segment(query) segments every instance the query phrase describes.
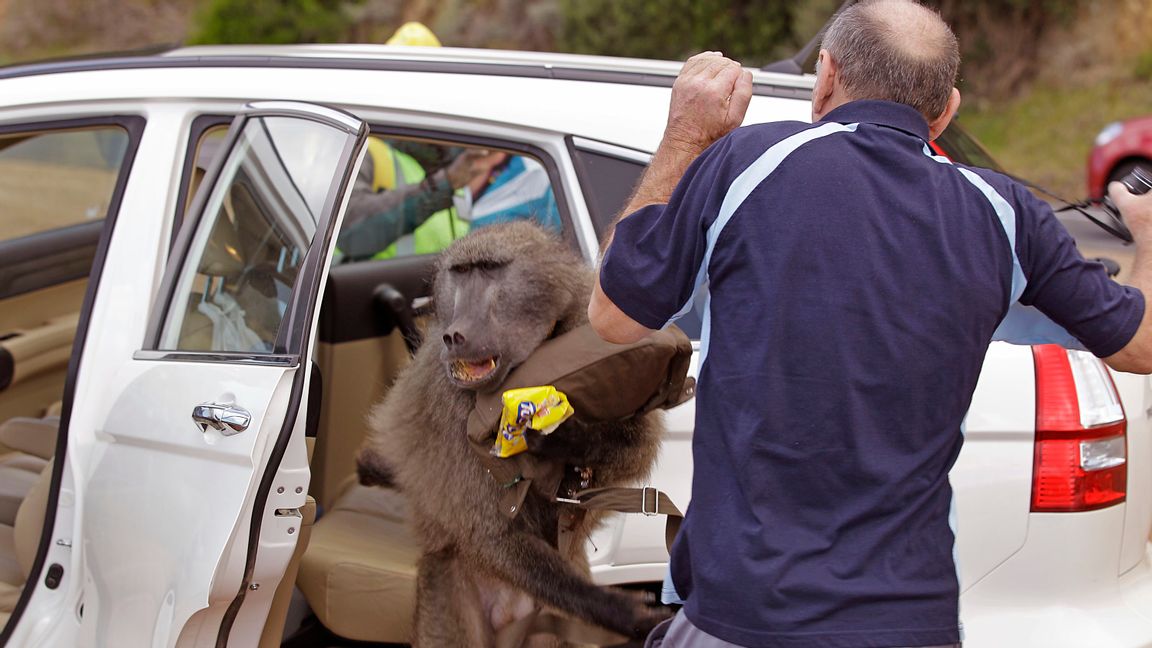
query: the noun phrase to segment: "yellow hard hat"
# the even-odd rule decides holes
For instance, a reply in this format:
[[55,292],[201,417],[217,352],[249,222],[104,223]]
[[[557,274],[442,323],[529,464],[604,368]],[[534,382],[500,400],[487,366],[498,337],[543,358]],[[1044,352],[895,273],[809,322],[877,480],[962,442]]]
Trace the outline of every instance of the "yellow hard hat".
[[440,47],[441,43],[432,31],[422,23],[413,21],[406,23],[399,28],[385,44],[391,45],[414,46]]

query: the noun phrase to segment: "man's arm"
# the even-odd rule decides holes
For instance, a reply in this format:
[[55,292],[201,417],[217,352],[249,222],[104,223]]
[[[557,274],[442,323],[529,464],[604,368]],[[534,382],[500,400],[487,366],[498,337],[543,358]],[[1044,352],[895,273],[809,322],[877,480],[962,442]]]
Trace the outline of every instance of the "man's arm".
[[[750,102],[752,91],[751,73],[745,70],[737,63],[716,52],[705,52],[688,58],[673,87],[669,115],[664,135],[638,187],[617,222],[643,207],[667,203],[673,191],[688,167],[711,144],[741,124]],[[592,297],[588,309],[589,320],[598,334],[608,342],[627,343],[638,340],[651,333],[650,329],[632,319],[606,296],[601,286],[598,272]],[[611,246],[614,235],[610,232],[604,246],[605,251]]]
[[1137,196],[1129,193],[1126,187],[1118,182],[1111,182],[1108,188],[1110,197],[1120,210],[1132,234],[1135,246],[1135,261],[1128,278],[1128,284],[1140,290],[1145,297],[1145,308],[1142,320],[1135,334],[1124,348],[1103,360],[1115,370],[1144,374],[1152,373],[1152,305],[1147,301],[1152,294],[1152,193]]

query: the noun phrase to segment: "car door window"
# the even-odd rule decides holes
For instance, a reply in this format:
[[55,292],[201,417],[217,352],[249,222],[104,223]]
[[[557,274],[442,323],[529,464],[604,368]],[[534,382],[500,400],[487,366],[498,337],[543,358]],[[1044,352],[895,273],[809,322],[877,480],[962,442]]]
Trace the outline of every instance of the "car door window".
[[[439,252],[453,241],[478,228],[510,220],[530,219],[567,238],[572,234],[543,156],[501,145],[489,146],[456,143],[449,139],[388,136],[382,133],[369,136],[368,153],[355,181],[344,223],[338,238],[336,262],[392,259]],[[205,117],[207,126],[198,131],[186,180],[186,195],[190,197],[219,150],[220,139],[226,128]]]
[[0,424],[12,416],[37,416],[52,409],[62,395],[70,349],[80,316],[84,294],[106,218],[113,212],[126,178],[132,154],[143,130],[144,118],[132,116],[104,116],[87,119],[0,125]]
[[346,261],[385,259],[439,252],[453,241],[478,228],[512,220],[528,219],[562,235],[567,231],[550,177],[542,158],[527,153],[497,146],[490,147],[429,140],[375,135],[369,137],[368,154],[356,181],[337,246],[340,258]]
[[585,201],[598,239],[602,242],[626,205],[647,166],[650,154],[585,138],[569,137],[569,147]]
[[[603,242],[628,202],[647,166],[650,155],[643,152],[585,138],[569,137],[569,147],[581,186],[582,192],[598,238]],[[696,298],[691,307],[676,323],[690,338],[696,340],[700,339],[705,304],[703,298]]]
[[12,134],[0,137],[0,216],[0,239],[14,239],[45,231],[103,219],[107,212],[129,141],[128,132],[114,125],[52,132]]
[[288,116],[262,116],[251,119],[232,143],[220,147],[226,154],[216,167],[219,177],[203,199],[203,217],[189,233],[192,238],[156,347],[165,350],[268,354],[287,353],[285,325],[294,289],[321,216],[339,197],[328,173],[314,173],[312,169],[338,169],[349,145],[346,135],[317,122]]

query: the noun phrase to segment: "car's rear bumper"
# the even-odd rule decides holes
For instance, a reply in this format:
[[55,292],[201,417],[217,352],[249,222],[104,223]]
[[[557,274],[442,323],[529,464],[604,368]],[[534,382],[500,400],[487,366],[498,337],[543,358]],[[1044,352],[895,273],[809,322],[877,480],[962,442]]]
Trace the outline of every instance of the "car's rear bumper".
[[1123,648],[1152,647],[1152,551],[1147,546],[1142,560],[1118,577],[1120,554],[1117,539],[1123,523],[1123,506],[1089,513],[1030,515],[1029,538],[1022,549],[966,591],[961,598],[961,616],[965,627],[965,648],[989,648],[1003,646],[1046,648]]

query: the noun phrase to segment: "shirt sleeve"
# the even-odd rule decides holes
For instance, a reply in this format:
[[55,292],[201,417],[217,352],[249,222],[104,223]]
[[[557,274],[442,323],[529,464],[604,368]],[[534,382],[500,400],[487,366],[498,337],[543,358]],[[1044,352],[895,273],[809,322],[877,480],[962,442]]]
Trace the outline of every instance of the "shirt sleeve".
[[1138,289],[1120,284],[1110,278],[1101,263],[1086,260],[1077,249],[1074,240],[1055,216],[1049,206],[1021,188],[1016,193],[1018,206],[1016,251],[1027,282],[1018,301],[1021,305],[1034,307],[1039,313],[1011,315],[1004,322],[1010,325],[1014,319],[1021,332],[1033,331],[1039,339],[1045,336],[1055,339],[1011,340],[1029,342],[1060,342],[1058,333],[1036,316],[1041,314],[1066,331],[1097,357],[1108,357],[1125,347],[1139,328],[1145,309],[1145,297]]
[[706,280],[705,259],[708,247],[708,228],[718,215],[728,184],[723,176],[727,163],[725,159],[731,136],[727,136],[712,146],[691,164],[667,203],[646,206],[625,217],[616,225],[612,242],[604,255],[600,270],[600,283],[605,294],[621,311],[640,324],[651,329],[660,329],[690,309],[693,296]]

